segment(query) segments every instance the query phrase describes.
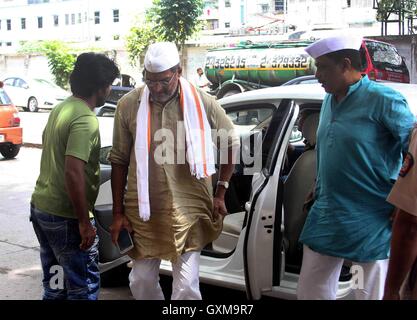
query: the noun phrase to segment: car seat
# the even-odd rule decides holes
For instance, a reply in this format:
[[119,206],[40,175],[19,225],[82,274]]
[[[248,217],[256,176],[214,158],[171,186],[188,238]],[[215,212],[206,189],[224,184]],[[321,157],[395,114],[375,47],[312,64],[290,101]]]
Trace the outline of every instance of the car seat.
[[303,211],[303,205],[307,195],[311,190],[316,177],[316,152],[315,148],[316,140],[316,134],[319,121],[319,112],[315,112],[307,116],[302,127],[302,132],[303,136],[310,146],[310,148],[303,152],[295,162],[289,173],[287,178],[284,183],[284,193],[283,197],[284,215],[284,238],[286,242],[286,252],[289,257],[294,256],[303,247],[298,242],[300,234],[304,225],[306,219],[306,215]]

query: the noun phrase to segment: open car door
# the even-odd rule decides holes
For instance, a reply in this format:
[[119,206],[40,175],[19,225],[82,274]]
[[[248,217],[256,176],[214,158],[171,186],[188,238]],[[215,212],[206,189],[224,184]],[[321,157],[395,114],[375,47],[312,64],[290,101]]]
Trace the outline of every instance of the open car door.
[[103,147],[100,151],[100,187],[94,210],[94,214],[96,222],[97,233],[99,237],[99,264],[100,272],[105,272],[131,260],[126,254],[121,254],[116,246],[112,243],[110,231],[110,227],[112,223],[113,215],[112,209],[111,176],[111,165],[107,158],[108,154],[110,151],[111,147]]
[[283,229],[283,183],[281,177],[281,168],[286,156],[288,142],[295,122],[298,115],[298,106],[291,100],[282,100],[279,106],[273,115],[269,126],[263,139],[262,148],[262,170],[253,176],[252,185],[252,191],[249,202],[245,205],[248,213],[247,228],[245,235],[243,247],[244,270],[246,289],[248,299],[260,299],[263,293],[271,291],[273,286],[279,286],[284,270]]

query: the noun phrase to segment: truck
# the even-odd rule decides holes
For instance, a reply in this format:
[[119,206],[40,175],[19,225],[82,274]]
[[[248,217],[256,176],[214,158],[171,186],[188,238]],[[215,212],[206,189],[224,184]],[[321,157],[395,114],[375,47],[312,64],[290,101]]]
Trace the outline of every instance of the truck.
[[[286,84],[293,79],[301,77],[308,79],[314,78],[316,69],[314,61],[304,50],[314,40],[290,41],[291,40],[273,44],[261,44],[243,43],[233,47],[216,48],[208,51],[205,61],[205,72],[207,77],[212,84],[210,93],[220,98],[234,94],[257,89]],[[408,83],[410,82],[409,72],[404,59],[392,44],[372,39],[363,39],[360,51],[362,67],[362,74],[367,74],[371,80]]]
[[242,43],[234,47],[217,48],[209,50],[205,59],[205,72],[207,77],[212,84],[212,94],[214,94],[219,98],[246,91],[280,85],[288,81],[297,77],[311,75],[315,75],[315,69],[314,60],[303,49],[313,41],[288,41],[272,44],[260,43],[262,44]]

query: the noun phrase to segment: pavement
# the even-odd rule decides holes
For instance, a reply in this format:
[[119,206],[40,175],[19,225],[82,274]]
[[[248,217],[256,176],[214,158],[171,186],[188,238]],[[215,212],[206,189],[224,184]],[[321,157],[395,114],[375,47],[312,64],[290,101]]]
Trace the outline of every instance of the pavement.
[[[0,201],[0,250],[0,300],[36,300],[42,297],[42,273],[39,255],[39,245],[29,220],[29,203],[39,172],[42,143],[42,133],[49,116],[49,111],[40,111],[35,113],[25,112],[19,112],[23,134],[23,145],[16,159],[6,160],[0,156],[0,192],[2,201]],[[129,300],[133,298],[127,285],[122,285],[121,287],[101,288],[99,299],[104,300]],[[98,117],[102,146],[111,146],[114,117]]]
[[39,168],[40,150],[31,148],[22,148],[16,159],[6,160],[0,157],[0,190],[2,197],[2,201],[0,201],[0,219],[2,222],[0,225],[0,299],[15,299],[19,300],[36,299],[40,299],[42,290],[41,285],[41,270],[39,258],[39,245],[29,220],[29,208],[30,198],[37,177],[39,173]]
[[[6,160],[0,154],[0,192],[1,196],[0,209],[0,300],[37,300],[42,298],[42,273],[39,255],[39,245],[31,224],[29,220],[29,208],[30,200],[39,172],[41,149],[22,147],[16,159]],[[117,287],[101,288],[99,300],[126,300],[133,299],[127,284]],[[31,137],[29,141],[37,142],[36,135]]]

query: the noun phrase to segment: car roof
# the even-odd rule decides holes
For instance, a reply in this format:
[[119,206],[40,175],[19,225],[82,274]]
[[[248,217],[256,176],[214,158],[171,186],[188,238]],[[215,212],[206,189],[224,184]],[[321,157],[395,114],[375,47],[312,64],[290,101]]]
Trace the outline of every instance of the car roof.
[[228,96],[219,100],[222,105],[229,105],[244,102],[242,101],[249,102],[251,101],[255,102],[259,102],[261,100],[286,99],[305,100],[313,100],[322,101],[325,95],[323,88],[318,84],[296,84],[298,85],[280,86],[274,87],[244,92],[244,93]]
[[[249,103],[251,102],[258,103],[263,101],[272,100],[291,99],[300,102],[321,102],[324,98],[325,92],[319,83],[315,84],[298,84],[294,85],[273,87],[269,88],[250,91],[239,94],[233,95],[220,99],[219,103],[226,109],[235,105],[243,103]],[[413,114],[417,114],[417,84],[411,84],[384,82],[383,84],[391,88],[400,92],[407,100]]]
[[364,37],[366,38],[363,38],[363,42],[373,42],[380,43],[395,47],[393,44],[383,41],[369,38]]

